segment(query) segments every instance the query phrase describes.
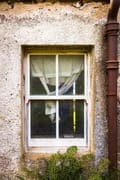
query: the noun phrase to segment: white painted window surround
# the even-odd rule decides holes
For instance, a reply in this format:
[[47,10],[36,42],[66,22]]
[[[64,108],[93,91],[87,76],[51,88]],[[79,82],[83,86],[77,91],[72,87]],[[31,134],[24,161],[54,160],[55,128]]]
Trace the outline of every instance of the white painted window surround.
[[30,148],[40,152],[53,152],[66,149],[67,147],[75,145],[82,149],[88,149],[90,142],[89,143],[90,122],[90,118],[89,114],[90,110],[89,103],[90,99],[89,97],[90,79],[90,75],[89,69],[90,65],[90,58],[89,54],[85,53],[78,53],[74,52],[60,53],[46,53],[39,52],[41,53],[30,53],[26,56],[24,69],[25,73],[25,142],[28,149]]

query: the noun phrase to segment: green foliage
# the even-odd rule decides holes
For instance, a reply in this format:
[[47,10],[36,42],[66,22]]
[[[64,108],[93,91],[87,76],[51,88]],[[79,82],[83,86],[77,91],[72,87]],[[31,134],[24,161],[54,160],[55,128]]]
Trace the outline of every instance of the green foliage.
[[110,170],[106,172],[105,177],[104,175],[103,180],[116,180],[120,179],[120,169],[112,168],[114,169],[110,169]]
[[62,153],[58,152],[52,155],[48,161],[46,162],[46,166],[44,172],[45,173],[41,172],[42,168],[39,162],[37,166],[38,167],[27,169],[29,168],[24,167],[24,172],[26,172],[24,176],[17,176],[18,179],[25,180],[27,179],[32,180],[114,180],[112,179],[117,180],[116,177],[120,175],[120,171],[118,170],[109,171],[108,168],[109,163],[108,159],[103,159],[98,162],[96,166],[95,164],[94,157],[92,154],[88,154],[80,156],[78,156],[77,151],[77,147],[75,146],[71,146],[73,147],[69,147],[65,153]]
[[59,153],[59,152],[53,155],[52,156],[48,163],[48,166],[46,170],[46,174],[48,178],[48,180],[68,180],[72,179],[77,180],[79,176],[82,171],[82,167],[81,163],[77,157],[76,159],[76,154],[77,150],[76,147],[72,147],[70,148],[66,151],[67,152],[63,154]]
[[105,175],[106,172],[108,167],[109,161],[106,159],[101,159],[103,160],[99,161],[99,163],[95,166],[89,168],[88,175],[88,179],[91,180],[102,180]]

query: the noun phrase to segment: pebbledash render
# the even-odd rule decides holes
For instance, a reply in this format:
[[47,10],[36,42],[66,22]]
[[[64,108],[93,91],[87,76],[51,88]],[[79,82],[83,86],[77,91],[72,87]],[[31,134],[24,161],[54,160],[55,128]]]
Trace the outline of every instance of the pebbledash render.
[[[14,179],[16,173],[20,172],[24,158],[28,163],[32,159],[45,157],[59,150],[64,151],[70,145],[77,145],[80,153],[90,152],[94,153],[97,161],[103,157],[107,157],[108,153],[107,132],[108,134],[106,106],[106,91],[107,87],[106,80],[106,55],[107,48],[105,32],[105,26],[107,19],[109,4],[103,4],[99,2],[93,2],[84,4],[81,8],[76,7],[71,3],[63,3],[57,2],[53,4],[51,2],[32,4],[15,3],[14,9],[10,9],[6,2],[0,3],[0,171],[1,177],[5,175]],[[46,121],[50,120],[47,125],[52,122],[53,117],[47,108],[48,105],[56,116],[56,125],[53,134],[49,134],[48,129],[44,126],[46,133],[42,131],[42,124],[39,131],[34,123],[35,119],[34,109],[39,106],[43,109],[44,117]],[[72,134],[64,125],[61,132],[59,122],[63,115],[64,106],[68,103],[72,107],[73,111],[71,117],[73,121],[73,130]],[[118,94],[117,108],[118,114],[117,118],[118,128],[118,155],[117,162],[120,167],[120,78],[120,65],[117,82]],[[77,75],[80,74],[84,70],[84,90],[77,93]],[[33,78],[39,78],[38,85],[46,89],[42,93],[34,91]],[[75,100],[81,106],[80,110],[83,115],[75,115],[80,112],[74,104]],[[51,61],[55,66],[55,74],[49,75],[48,71],[52,70]],[[118,39],[118,61],[120,58],[120,33]],[[78,122],[76,116],[81,119],[82,124],[82,128],[77,127]],[[43,70],[46,71],[46,75],[48,79],[43,81]],[[55,87],[57,95],[53,92],[46,92]],[[63,60],[66,65],[64,72],[58,68],[60,65],[62,70],[64,68]],[[72,75],[74,70],[74,81],[73,75],[69,76],[71,66],[73,69],[71,73]],[[74,62],[72,65],[67,62],[73,58]],[[79,68],[76,67],[79,60],[82,62]],[[120,12],[118,15],[118,23],[120,20]],[[72,86],[72,91],[67,92]],[[42,62],[47,68],[43,68]],[[66,77],[68,81],[62,79]],[[44,109],[41,105],[43,101]],[[72,103],[73,96],[75,98]],[[49,81],[49,87],[47,83]]]

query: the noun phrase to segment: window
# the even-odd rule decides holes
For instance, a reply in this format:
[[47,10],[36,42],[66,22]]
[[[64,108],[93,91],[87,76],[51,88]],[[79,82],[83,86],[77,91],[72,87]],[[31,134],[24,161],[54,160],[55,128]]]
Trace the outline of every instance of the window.
[[29,54],[27,59],[26,68],[26,76],[25,80],[26,88],[25,102],[26,112],[26,131],[27,143],[28,147],[33,147],[50,149],[57,149],[64,148],[68,146],[75,145],[83,147],[87,146],[88,142],[88,107],[88,91],[89,87],[88,70],[88,60],[86,54],[72,53],[54,53],[50,54],[44,53],[39,54]]

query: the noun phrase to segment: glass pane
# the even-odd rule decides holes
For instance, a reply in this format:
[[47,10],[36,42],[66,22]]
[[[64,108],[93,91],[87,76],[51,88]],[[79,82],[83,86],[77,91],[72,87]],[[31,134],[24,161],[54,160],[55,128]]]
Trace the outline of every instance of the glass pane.
[[55,101],[32,101],[31,104],[31,138],[54,138],[56,133],[56,105]]
[[78,78],[75,82],[75,91],[76,95],[82,94],[80,95],[84,94],[84,83],[85,85],[84,81],[85,83],[84,71],[85,70],[81,71],[81,72]]
[[69,95],[84,94],[84,56],[82,55],[60,55],[59,58],[59,74],[58,72],[59,78],[59,94],[62,95]]
[[59,114],[60,118],[59,123],[59,134],[60,138],[74,138],[78,137],[83,138],[84,136],[84,101],[74,100],[66,101],[68,100],[63,100],[59,102]]
[[55,56],[53,55],[31,55],[30,58],[30,94],[33,95],[55,95],[56,77],[56,68]]

